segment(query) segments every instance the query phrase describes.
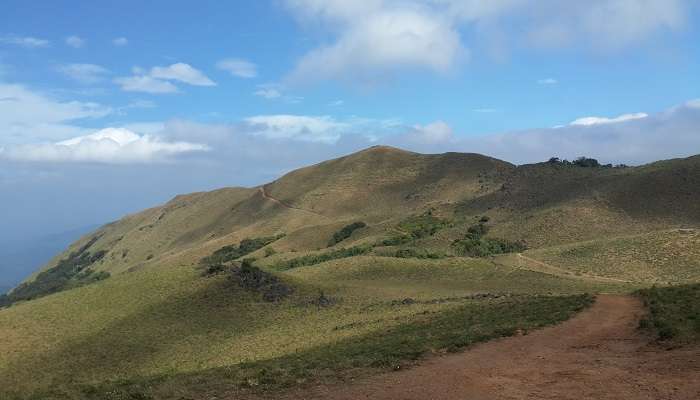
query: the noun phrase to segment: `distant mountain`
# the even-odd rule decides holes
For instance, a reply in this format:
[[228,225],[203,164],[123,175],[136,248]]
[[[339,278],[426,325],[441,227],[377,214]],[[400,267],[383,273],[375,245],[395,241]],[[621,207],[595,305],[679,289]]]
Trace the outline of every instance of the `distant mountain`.
[[0,293],[3,293],[18,284],[51,260],[55,256],[63,251],[68,245],[87,233],[98,227],[94,225],[71,230],[64,232],[0,242]]

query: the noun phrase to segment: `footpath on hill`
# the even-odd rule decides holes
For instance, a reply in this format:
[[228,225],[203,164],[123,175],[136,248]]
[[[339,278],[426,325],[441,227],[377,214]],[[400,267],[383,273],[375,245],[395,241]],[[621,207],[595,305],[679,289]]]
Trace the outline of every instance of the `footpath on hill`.
[[342,385],[318,386],[296,390],[278,399],[334,399],[419,400],[572,399],[622,400],[629,399],[663,399],[700,400],[700,348],[663,349],[637,329],[639,319],[644,312],[641,302],[633,296],[601,295],[593,306],[567,322],[522,336],[502,339],[478,345],[462,353],[429,359],[417,366],[400,372],[389,372]]

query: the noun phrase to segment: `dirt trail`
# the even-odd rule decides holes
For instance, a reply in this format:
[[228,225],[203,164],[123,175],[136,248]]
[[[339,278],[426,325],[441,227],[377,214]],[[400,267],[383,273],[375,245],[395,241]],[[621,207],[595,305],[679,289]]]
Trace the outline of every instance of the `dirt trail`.
[[464,353],[430,359],[418,366],[401,372],[391,372],[339,386],[320,386],[289,393],[286,399],[342,399],[413,400],[572,399],[622,400],[629,399],[700,399],[700,348],[689,348],[666,351],[653,344],[636,329],[640,315],[645,311],[637,298],[629,296],[600,295],[595,305],[571,320],[557,326],[543,329],[525,336],[502,339],[476,346]]
[[528,263],[538,266],[535,268],[530,267],[532,270],[559,276],[564,277],[584,280],[604,282],[627,283],[631,283],[631,281],[615,278],[592,275],[586,274],[576,275],[570,271],[529,257],[521,253],[517,253],[518,260],[523,260]]
[[270,196],[265,186],[261,186],[259,190],[263,198],[281,206],[288,209],[296,210],[311,214],[325,218],[327,218],[326,216],[317,212],[310,210],[297,207],[294,206]]

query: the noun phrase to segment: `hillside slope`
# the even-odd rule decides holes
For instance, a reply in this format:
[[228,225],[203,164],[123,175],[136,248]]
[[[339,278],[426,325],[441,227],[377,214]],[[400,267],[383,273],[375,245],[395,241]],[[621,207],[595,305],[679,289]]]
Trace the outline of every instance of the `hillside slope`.
[[[11,306],[0,311],[0,398],[98,398],[120,381],[141,396],[141,384],[153,398],[181,397],[200,381],[214,392],[293,384],[336,373],[335,368],[383,368],[431,350],[431,338],[441,337],[440,347],[460,348],[470,344],[457,334],[447,337],[434,330],[446,323],[454,334],[462,328],[449,324],[486,318],[472,333],[477,341],[563,320],[588,302],[583,293],[626,292],[655,283],[697,282],[700,256],[694,249],[700,217],[700,156],[630,168],[593,168],[547,163],[517,166],[481,155],[450,153],[427,156],[388,147],[374,147],[361,152],[294,171],[268,184],[253,188],[231,188],[179,196],[165,204],[115,221],[80,239],[2,301]],[[338,347],[347,351],[348,364],[325,364]],[[521,320],[499,310],[511,308],[532,313],[532,319]],[[390,330],[394,342],[377,345],[372,338]],[[314,363],[299,365],[296,354],[307,354]],[[457,312],[459,318],[453,321],[444,316]]]

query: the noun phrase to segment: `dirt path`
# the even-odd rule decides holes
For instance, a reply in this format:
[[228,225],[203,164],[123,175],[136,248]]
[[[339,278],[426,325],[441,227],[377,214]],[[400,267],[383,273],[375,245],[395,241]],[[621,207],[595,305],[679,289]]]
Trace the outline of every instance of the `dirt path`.
[[527,269],[564,277],[585,280],[603,282],[626,283],[631,283],[631,281],[621,279],[585,274],[577,275],[568,270],[543,262],[529,257],[521,253],[517,253],[518,260],[538,266],[534,268],[530,267]]
[[325,218],[327,217],[317,212],[297,207],[294,206],[270,196],[265,186],[261,186],[259,190],[263,198],[283,207],[289,209],[296,210],[311,214]]
[[340,386],[321,386],[290,393],[287,399],[343,399],[410,400],[571,399],[623,400],[628,399],[700,399],[700,348],[691,348],[666,351],[653,344],[636,329],[643,307],[635,297],[602,295],[593,307],[563,324],[537,331],[525,336],[503,339],[479,345],[461,354],[434,358],[406,371],[388,373]]

